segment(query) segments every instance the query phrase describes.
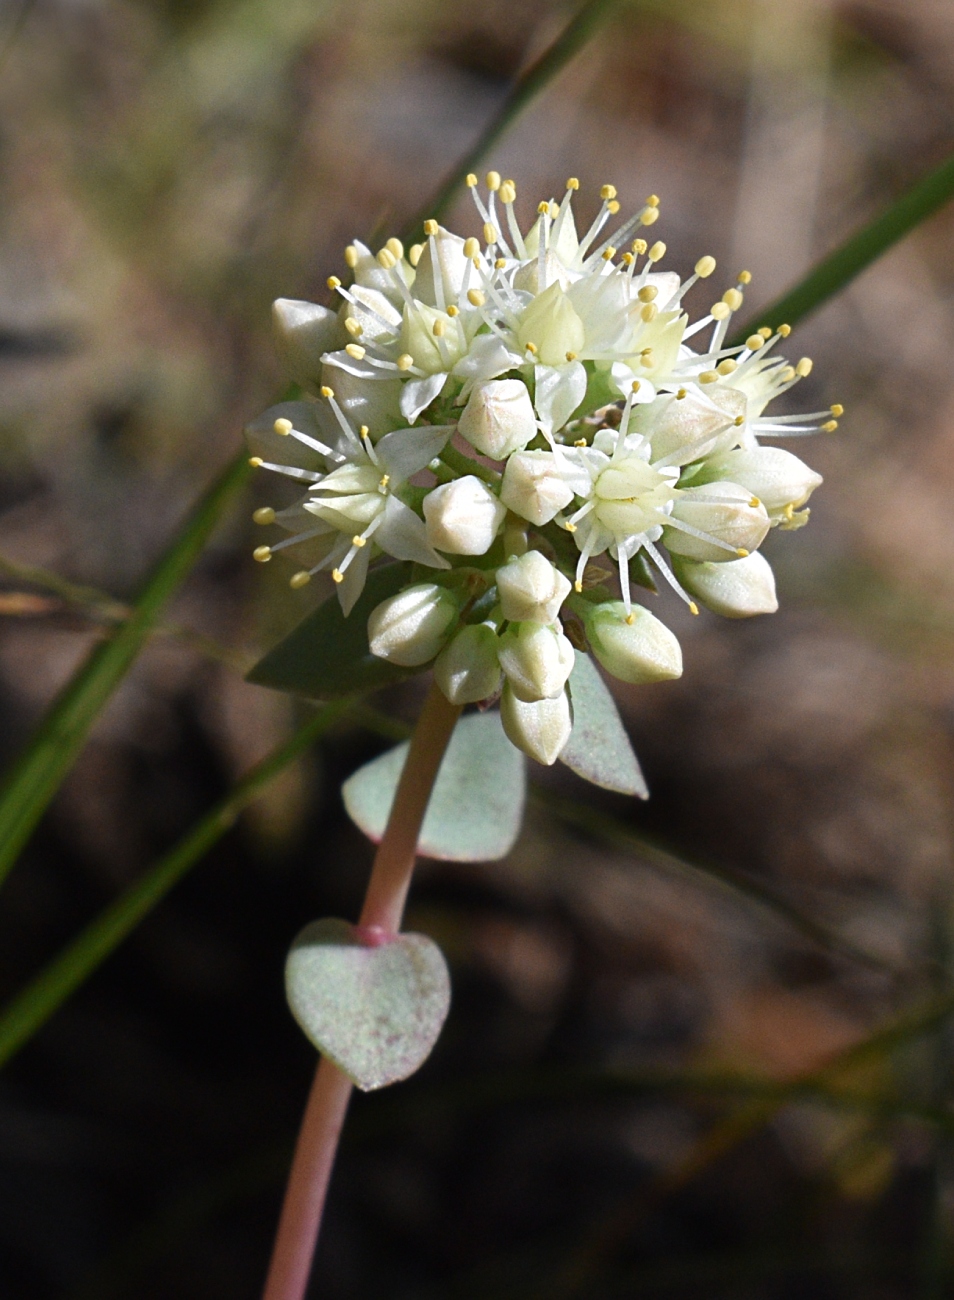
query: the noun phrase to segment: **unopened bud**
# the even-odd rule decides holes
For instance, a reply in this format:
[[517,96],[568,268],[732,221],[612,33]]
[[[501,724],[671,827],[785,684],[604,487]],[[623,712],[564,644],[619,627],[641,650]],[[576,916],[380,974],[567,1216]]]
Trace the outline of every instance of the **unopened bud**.
[[500,664],[516,697],[525,702],[556,698],[563,690],[575,663],[573,646],[561,631],[538,623],[526,622],[512,625],[499,641],[498,653]]
[[434,584],[426,583],[413,586],[384,601],[373,610],[368,620],[368,637],[370,650],[376,656],[404,667],[418,667],[430,661],[441,650],[458,615],[458,605],[453,595],[446,589]]
[[584,324],[559,282],[551,285],[531,301],[520,316],[517,329],[517,339],[524,349],[532,342],[540,364],[560,367],[565,364],[568,350],[578,354],[583,350],[586,341]]
[[436,659],[434,666],[435,680],[449,702],[456,705],[475,703],[495,694],[500,685],[501,673],[498,657],[498,638],[492,625],[484,623],[461,628]]
[[554,623],[558,617],[563,602],[571,591],[571,582],[537,550],[530,550],[497,570],[496,581],[503,614],[507,620],[517,622],[531,622],[548,625]]
[[537,426],[531,400],[525,384],[519,379],[502,379],[488,381],[475,387],[459,421],[459,432],[479,451],[496,460],[503,460],[512,453],[523,448],[536,436]]
[[320,381],[322,365],[321,355],[337,347],[341,341],[341,327],[336,313],[328,308],[305,301],[280,298],[273,303],[272,311],[274,335],[279,356],[289,376],[297,382],[313,391]]
[[738,551],[754,552],[759,547],[770,527],[769,515],[764,506],[748,489],[731,482],[717,481],[710,484],[685,490],[673,506],[672,517],[714,539],[710,541],[669,525],[663,529],[663,541],[671,553],[702,561],[727,561],[738,558]]
[[[463,283],[467,261],[464,239],[438,226],[432,238],[428,239],[418,263],[414,289],[415,297],[426,302],[438,302],[435,284],[436,273],[440,276],[445,301],[456,301]],[[435,252],[437,267],[434,261]]]
[[501,500],[507,508],[534,525],[541,526],[549,522],[573,500],[573,491],[558,473],[554,453],[547,451],[524,451],[512,454],[507,462],[501,487]]
[[452,554],[482,555],[489,549],[506,515],[506,509],[486,485],[474,475],[468,475],[434,488],[424,499],[423,505],[428,541],[433,548]]
[[780,448],[762,446],[748,450],[737,450],[721,456],[698,477],[695,481],[711,482],[717,479],[724,479],[742,485],[763,503],[773,520],[782,517],[788,508],[803,504],[823,481],[822,477],[792,453]]
[[572,728],[572,719],[568,697],[565,690],[554,699],[545,699],[534,702],[520,701],[506,682],[501,699],[501,719],[506,735],[514,745],[536,761],[548,766],[554,763],[568,742]]
[[699,562],[673,556],[673,568],[682,586],[713,612],[729,618],[740,618],[776,612],[778,608],[773,571],[762,553],[756,552],[747,557],[724,563]]
[[640,684],[678,678],[682,673],[682,656],[679,642],[669,628],[642,606],[634,605],[628,614],[624,602],[610,601],[593,607],[585,618],[586,633],[596,658],[610,674],[627,683]]

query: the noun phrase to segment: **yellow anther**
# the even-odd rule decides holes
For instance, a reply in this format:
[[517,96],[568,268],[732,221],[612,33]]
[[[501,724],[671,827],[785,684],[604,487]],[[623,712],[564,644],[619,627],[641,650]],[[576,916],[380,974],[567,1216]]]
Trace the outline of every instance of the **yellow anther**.
[[456,305],[452,304],[447,307],[447,315],[451,318],[456,318],[459,314],[459,309]]
[[787,383],[796,377],[796,369],[790,365],[783,368],[779,373],[780,382]]
[[604,201],[615,199],[617,196],[617,190],[615,186],[611,184],[606,184],[601,187],[600,196]]
[[514,203],[516,196],[516,188],[513,180],[506,180],[501,184],[499,192],[500,198],[505,205]]
[[658,208],[650,207],[642,212],[640,216],[640,223],[645,226],[649,226],[655,223],[658,219],[660,214]]
[[377,253],[377,260],[381,267],[387,270],[393,269],[397,263],[397,259],[389,248],[385,247]]
[[546,200],[539,202],[537,210],[539,215],[549,215],[550,209],[549,201]]
[[653,351],[651,347],[647,347],[641,350],[640,355],[643,359],[649,359],[652,357]]
[[583,585],[581,580],[576,580],[574,583],[574,589],[577,593],[581,593],[583,590]]
[[732,374],[738,368],[738,364],[733,358],[726,358],[718,364],[716,368],[719,374],[725,376]]
[[295,573],[290,580],[290,586],[294,589],[299,589],[308,584],[311,579],[311,574],[307,571],[303,570]]
[[631,386],[631,391],[634,395],[639,392],[641,387],[641,381],[637,379],[633,379]]
[[736,417],[733,421],[734,427],[743,427],[745,424],[745,417],[740,415]]
[[370,432],[368,426],[362,425],[359,430],[360,437],[364,440],[367,440],[370,436]]
[[439,223],[434,219],[426,219],[423,224],[424,234],[429,237],[436,236],[439,231]]
[[788,503],[784,508],[782,512],[787,521],[791,521],[794,516],[794,503]]
[[507,264],[506,259],[502,257],[498,257],[494,263],[495,269],[501,270],[505,268]]
[[261,467],[264,463],[261,457],[254,456],[249,459],[248,464],[253,468]]
[[446,332],[446,323],[441,319],[439,318],[434,321],[432,328],[432,332],[434,336],[439,338],[444,336]]
[[293,426],[291,421],[286,418],[280,418],[275,420],[273,427],[275,433],[280,436],[287,436],[291,433]]
[[618,200],[611,200],[606,203],[607,212],[615,216],[620,210],[620,204]]
[[482,290],[474,289],[470,289],[467,293],[467,298],[471,305],[478,307],[482,307],[486,301],[486,297]]
[[253,552],[253,559],[260,563],[268,562],[272,557],[272,551],[269,546],[265,545],[256,548]]
[[412,267],[417,267],[424,250],[424,245],[419,243],[411,246],[408,252],[408,260]]
[[580,187],[579,179],[575,177],[571,177],[567,179],[565,188],[568,190],[578,191]]
[[746,340],[745,345],[747,349],[754,352],[763,347],[766,340],[761,334],[757,333],[749,336]]
[[379,491],[384,492],[386,491],[390,482],[390,475],[384,474],[379,481],[378,487]]
[[778,327],[778,334],[783,338],[787,338],[791,333],[791,326],[787,324],[783,324]]
[[577,531],[577,526],[570,522],[566,522],[564,526],[566,531],[572,534]]
[[832,419],[820,425],[821,431],[828,433],[833,432],[838,428],[838,420]]
[[647,241],[641,238],[637,238],[633,242],[631,246],[633,253],[638,256],[646,253],[648,246]]
[[468,173],[465,180],[466,185],[470,188],[475,188],[478,184],[478,178],[476,174],[472,173]]
[[653,285],[644,285],[638,292],[638,297],[641,302],[646,303],[652,303],[658,296],[658,288]]
[[841,417],[844,413],[844,406],[838,403],[834,403],[830,408],[832,416]]
[[364,547],[367,543],[367,539],[360,535],[354,535],[352,538],[352,545],[360,549]]
[[501,177],[499,172],[492,170],[486,174],[486,184],[488,189],[492,191],[498,191],[501,185]]
[[338,289],[341,285],[341,280],[336,276],[333,275],[328,277],[326,283],[328,288],[332,290]]
[[360,336],[363,332],[363,327],[357,319],[353,317],[347,317],[344,322],[346,330],[354,337]]
[[692,615],[698,615],[699,611],[698,607],[695,602],[690,602],[688,607]]
[[750,499],[749,504],[750,508],[756,509],[761,505],[761,501],[758,497],[753,495]]
[[333,399],[335,395],[333,389],[327,386],[322,386],[320,389],[320,395],[326,399]]
[[686,388],[680,388],[676,394],[676,400],[682,400],[686,398],[688,394]]
[[807,357],[803,357],[797,363],[795,367],[795,372],[798,377],[806,377],[811,373],[813,366],[813,362],[811,358]]
[[346,247],[344,254],[344,259],[348,267],[353,269],[357,266],[359,259],[359,253],[357,248],[353,244]]
[[642,321],[648,323],[655,319],[658,313],[658,307],[653,303],[647,303],[641,308],[640,315]]
[[344,582],[344,574],[338,568],[334,568],[331,573],[332,580],[337,584]]
[[653,208],[658,208],[660,203],[660,197],[652,193],[645,201],[646,205]]
[[624,620],[627,625],[632,626],[635,622],[636,615],[631,610],[630,613],[626,616]]
[[366,348],[354,343],[349,343],[345,348],[346,353],[355,360],[359,361],[365,358],[366,352]]
[[398,357],[396,363],[399,370],[406,371],[410,369],[414,364],[413,355],[405,353]]
[[709,370],[702,372],[699,376],[699,381],[703,384],[709,384],[717,382],[720,376],[717,370]]
[[609,245],[602,255],[602,260],[609,262],[615,257],[617,250],[614,246]]
[[768,326],[763,326],[756,331],[766,342],[772,335],[772,329]]
[[574,362],[577,358],[577,353],[568,350],[565,354],[566,362]]
[[694,269],[696,274],[701,278],[709,278],[716,268],[716,259],[710,255],[705,255],[696,262]]
[[404,255],[404,246],[400,239],[396,237],[391,237],[386,242],[385,247],[392,253],[396,260],[400,260]]
[[720,321],[727,319],[731,312],[731,310],[725,302],[719,301],[710,308],[710,314],[715,320]]
[[271,507],[260,507],[254,511],[252,518],[253,522],[258,525],[269,525],[275,522],[276,514],[275,510]]
[[627,267],[633,264],[634,260],[635,260],[633,254],[627,251],[622,256],[621,261]]
[[463,251],[466,258],[471,259],[478,257],[480,251],[480,246],[479,242],[476,238],[470,237],[465,241]]
[[736,552],[739,558],[746,558],[749,556],[750,552],[746,549],[742,547],[736,548]]
[[573,445],[578,448],[583,448],[587,446],[587,442],[585,438],[582,438],[575,441]]
[[537,355],[538,349],[536,345],[532,342],[527,342],[525,346],[525,350],[529,352],[533,355]]
[[498,237],[498,233],[495,227],[490,223],[485,223],[482,231],[484,240],[486,244],[491,245],[496,244]]
[[730,288],[722,295],[722,302],[726,304],[730,309],[730,311],[736,311],[741,307],[743,300],[743,295],[737,288]]
[[667,250],[666,244],[661,241],[656,241],[649,249],[647,254],[650,261],[656,263],[664,257]]
[[752,279],[751,273],[747,270],[743,270],[739,272],[737,279],[739,283],[743,285],[748,285]]

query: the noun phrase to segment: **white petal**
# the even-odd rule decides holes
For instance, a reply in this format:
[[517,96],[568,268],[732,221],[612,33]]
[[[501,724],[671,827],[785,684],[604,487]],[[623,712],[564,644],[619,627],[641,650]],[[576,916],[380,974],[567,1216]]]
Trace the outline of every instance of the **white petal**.
[[456,426],[445,425],[441,426],[423,426],[412,429],[403,429],[387,434],[376,446],[376,454],[393,481],[392,486],[406,481],[429,464],[444,449]]
[[559,367],[552,367],[539,365],[535,366],[535,404],[538,415],[546,430],[551,433],[559,430],[566,424],[572,414],[583,401],[587,386],[587,376],[584,366],[578,361]]
[[[657,395],[654,385],[643,376],[637,376],[629,366],[622,362],[612,363],[611,370],[612,382],[624,397],[629,397],[631,393],[633,398],[633,404],[643,404],[653,401]],[[633,383],[638,377],[639,389],[632,393]]]
[[345,350],[324,353],[321,359],[323,364],[334,367],[362,379],[375,380],[384,380],[396,378],[396,372],[388,370],[382,370],[370,365],[367,361],[358,361],[352,358]]
[[400,401],[401,413],[411,424],[429,404],[440,394],[447,377],[443,371],[418,380],[410,380],[403,385]]
[[[457,377],[466,379],[469,385],[481,380],[491,379],[509,370],[519,368],[523,363],[523,358],[509,349],[498,335],[492,333],[479,335],[474,338],[466,355],[457,362],[452,373]],[[465,385],[465,392],[470,390]]]
[[427,540],[425,524],[413,511],[396,497],[392,495],[387,500],[384,519],[375,532],[374,539],[380,548],[397,559],[414,561],[434,568],[446,569],[452,566],[432,548]]
[[342,611],[346,617],[349,614],[361,593],[365,584],[369,564],[371,547],[367,545],[357,552],[344,574],[343,581],[337,585],[337,592]]

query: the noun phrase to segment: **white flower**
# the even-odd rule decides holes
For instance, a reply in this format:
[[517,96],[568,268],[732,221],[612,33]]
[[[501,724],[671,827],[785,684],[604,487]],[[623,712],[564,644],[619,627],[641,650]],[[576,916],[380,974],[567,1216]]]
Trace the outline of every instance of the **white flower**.
[[731,560],[757,550],[770,528],[769,515],[761,501],[748,490],[735,483],[718,480],[707,485],[683,490],[673,506],[670,524],[664,527],[662,539],[670,553],[697,560],[716,561]]
[[544,699],[533,702],[519,700],[508,681],[504,686],[501,698],[501,719],[506,735],[514,745],[539,763],[550,766],[555,762],[568,742],[572,729],[572,719],[569,701],[565,691],[553,699]]
[[489,380],[475,386],[459,421],[458,430],[476,450],[495,460],[503,460],[513,452],[525,447],[537,435],[537,426],[532,403],[525,384],[520,379]]
[[573,500],[573,489],[564,479],[554,453],[543,450],[519,452],[511,455],[507,461],[501,487],[501,500],[506,507],[534,525],[541,526],[548,523]]
[[552,624],[557,620],[562,604],[571,591],[571,582],[537,550],[531,550],[523,555],[512,559],[496,572],[496,581],[503,617],[510,621]]
[[506,514],[506,509],[490,489],[475,475],[467,475],[434,488],[423,501],[427,540],[432,547],[453,554],[478,556],[485,554],[493,542]]
[[719,457],[706,465],[704,471],[695,477],[694,482],[705,483],[721,478],[740,484],[761,501],[773,522],[790,525],[807,522],[807,512],[800,518],[795,515],[795,508],[804,504],[822,481],[822,477],[791,453],[779,448],[756,447],[750,450],[740,449]]
[[371,652],[379,657],[401,666],[416,667],[429,662],[441,650],[458,615],[458,603],[448,590],[433,584],[420,584],[410,587],[377,605],[368,619],[368,635]]
[[562,692],[575,664],[574,649],[558,623],[551,627],[532,622],[512,624],[500,639],[498,651],[500,665],[515,696],[522,701],[530,702],[555,697]]
[[590,607],[585,616],[585,626],[588,640],[597,659],[609,673],[625,682],[638,684],[679,678],[682,673],[682,656],[678,640],[662,622],[641,606],[633,606],[629,611],[622,602],[611,601]]
[[462,705],[482,701],[496,694],[501,681],[501,671],[498,659],[498,640],[495,627],[489,622],[462,627],[438,656],[434,666],[434,678],[451,704]]
[[730,618],[739,618],[777,612],[778,606],[773,572],[768,562],[761,553],[756,552],[745,558],[723,563],[699,562],[676,557],[673,562],[676,573],[682,585],[712,611]]

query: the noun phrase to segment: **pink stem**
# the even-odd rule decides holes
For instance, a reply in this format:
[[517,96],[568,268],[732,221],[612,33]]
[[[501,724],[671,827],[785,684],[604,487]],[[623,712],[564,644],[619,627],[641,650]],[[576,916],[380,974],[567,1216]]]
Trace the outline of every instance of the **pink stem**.
[[[332,1169],[352,1087],[350,1080],[325,1058],[320,1059],[300,1129],[262,1300],[304,1300]],[[377,850],[358,926],[394,933],[399,930],[415,861],[419,834],[436,776],[461,710],[449,703],[436,685],[432,684],[416,726],[385,832]]]

